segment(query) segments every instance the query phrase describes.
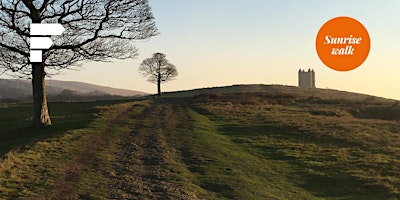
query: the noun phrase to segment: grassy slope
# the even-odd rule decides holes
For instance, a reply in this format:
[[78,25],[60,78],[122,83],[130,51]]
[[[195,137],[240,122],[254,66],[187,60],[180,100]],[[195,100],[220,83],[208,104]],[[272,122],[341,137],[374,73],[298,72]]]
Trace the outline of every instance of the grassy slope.
[[[22,199],[43,197],[50,198],[57,194],[51,190],[64,180],[61,179],[66,172],[74,171],[74,167],[80,167],[73,164],[85,150],[89,146],[99,137],[107,125],[127,107],[124,103],[117,106],[112,106],[122,101],[108,101],[106,102],[66,103],[55,103],[50,105],[54,126],[49,129],[33,129],[29,128],[30,120],[29,115],[31,108],[29,104],[13,105],[2,105],[1,134],[2,139],[0,145],[3,157],[0,163],[0,196],[9,199],[21,198]],[[100,176],[96,176],[91,177],[95,180]],[[99,186],[99,193],[103,189]],[[115,133],[114,137],[119,136]],[[100,151],[92,153],[100,153]]]
[[[213,121],[223,122],[219,130],[225,135],[229,136],[232,142],[244,148],[252,155],[267,162],[266,166],[271,166],[270,170],[283,178],[274,178],[270,176],[274,183],[280,190],[289,193],[297,189],[289,189],[289,185],[294,185],[303,192],[307,191],[316,197],[344,199],[378,199],[394,197],[399,195],[398,189],[400,185],[398,170],[400,156],[398,147],[400,139],[398,133],[388,128],[381,128],[392,126],[398,129],[399,125],[393,122],[372,122],[367,120],[335,119],[331,117],[317,117],[300,115],[296,118],[292,118],[293,113],[282,114],[282,110],[276,113],[266,114],[271,107],[267,109],[258,107],[246,106],[239,106],[227,113],[227,107],[212,106],[206,105],[206,110],[213,114],[219,113],[218,118]],[[265,190],[271,190],[267,186]]]
[[[100,198],[121,197],[125,195],[136,195],[141,198],[159,197],[165,195],[187,199],[205,198],[211,199],[399,199],[400,177],[400,143],[399,106],[394,101],[365,96],[331,95],[326,91],[309,93],[291,88],[291,96],[281,89],[267,92],[265,86],[257,86],[265,92],[251,88],[240,95],[234,87],[235,92],[209,94],[188,98],[177,97],[145,102],[135,102],[112,105],[116,102],[102,102],[106,107],[97,108],[96,103],[57,104],[52,106],[55,126],[51,129],[33,133],[29,128],[17,128],[22,124],[28,124],[29,116],[26,112],[30,105],[10,105],[0,108],[3,113],[8,113],[9,118],[0,120],[1,136],[0,149],[5,157],[0,163],[0,195],[8,197],[60,197],[67,194],[72,198]],[[149,149],[157,149],[160,154],[155,165],[149,165],[139,159],[145,158]],[[120,172],[125,162],[131,166],[133,171]],[[147,181],[134,171],[141,171],[151,178]],[[120,155],[132,155],[133,162],[125,161]],[[148,139],[158,142],[156,146],[149,148]],[[113,186],[116,179],[130,178]],[[173,190],[174,186],[188,192]],[[123,146],[133,143],[133,147]],[[115,190],[123,190],[116,195]],[[127,193],[136,190],[133,194]]]
[[313,195],[303,189],[298,187],[287,177],[279,171],[286,168],[290,165],[284,163],[280,163],[263,159],[259,156],[254,154],[245,147],[238,145],[233,141],[231,136],[220,131],[218,129],[227,125],[225,121],[213,120],[190,109],[189,113],[194,121],[191,134],[179,134],[182,139],[180,144],[175,145],[181,149],[185,158],[184,161],[191,173],[193,181],[207,191],[209,196],[216,199],[289,199],[293,198],[314,199]]
[[[230,96],[230,98],[223,97],[209,101],[197,102],[190,112],[193,120],[193,130],[180,135],[183,139],[182,145],[186,164],[196,179],[193,181],[217,197],[232,199],[312,199],[316,198],[339,199],[386,199],[399,197],[399,191],[400,183],[398,169],[400,158],[399,144],[400,140],[399,134],[400,126],[396,121],[369,119],[360,119],[350,116],[346,111],[336,106],[310,105],[292,103],[288,105],[270,104],[246,104],[226,102],[227,99],[234,102],[238,96]],[[339,116],[328,116],[335,112]],[[174,146],[180,147],[178,143]]]

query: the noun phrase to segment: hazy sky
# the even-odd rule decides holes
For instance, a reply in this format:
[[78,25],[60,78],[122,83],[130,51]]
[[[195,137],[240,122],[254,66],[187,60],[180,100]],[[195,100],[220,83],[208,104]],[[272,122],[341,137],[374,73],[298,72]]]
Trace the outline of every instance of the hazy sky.
[[[312,68],[316,73],[316,84],[318,88],[328,88],[370,94],[390,98],[400,99],[400,0],[377,1],[373,0],[323,0],[194,0],[150,0],[153,12],[160,34],[144,42],[136,42],[140,55],[136,60],[117,61],[113,63],[89,63],[80,71],[64,71],[62,75],[55,76],[51,79],[72,80],[114,87],[130,89],[156,93],[156,86],[140,76],[137,70],[142,60],[157,52],[165,53],[170,62],[176,65],[179,75],[177,79],[161,86],[163,91],[169,91],[238,84],[272,84],[297,85],[297,72],[299,68],[307,69]],[[338,16],[349,16],[361,22],[369,32],[371,40],[371,49],[367,60],[357,69],[347,72],[338,72],[327,67],[319,60],[315,48],[315,40],[318,30],[327,20]]]

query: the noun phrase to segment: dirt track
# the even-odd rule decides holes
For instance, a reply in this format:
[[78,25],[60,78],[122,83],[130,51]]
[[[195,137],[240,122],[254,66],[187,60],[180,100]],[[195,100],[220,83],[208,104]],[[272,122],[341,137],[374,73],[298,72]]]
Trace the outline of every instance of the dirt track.
[[[112,163],[112,170],[106,173],[109,180],[109,198],[114,199],[200,199],[199,195],[191,188],[192,183],[184,181],[175,170],[170,166],[174,163],[183,163],[180,152],[168,144],[165,137],[165,133],[169,131],[175,131],[178,125],[182,130],[190,128],[190,116],[184,109],[178,108],[180,115],[176,115],[177,110],[172,105],[162,104],[155,104],[150,107],[145,109],[139,116],[133,116],[129,114],[134,107],[123,113],[114,120],[111,121],[108,127],[114,126],[127,120],[132,119],[136,120],[135,126],[131,127],[131,131],[116,141],[116,146],[114,155],[115,159]],[[83,170],[102,171],[101,166],[95,163],[100,162],[94,158],[94,154],[101,149],[107,148],[110,142],[107,135],[111,133],[112,129],[106,128],[103,132],[96,137],[81,153],[79,157],[63,170],[63,177],[51,193],[51,198],[56,199],[80,199],[86,197],[74,193],[74,189]]]
[[121,199],[197,199],[195,194],[187,191],[183,190],[182,180],[174,180],[175,175],[173,171],[168,170],[169,162],[176,158],[176,150],[167,144],[164,134],[167,131],[171,131],[175,128],[173,125],[176,117],[173,112],[164,112],[171,108],[163,106],[156,106],[145,110],[141,120],[148,123],[140,125],[132,129],[132,132],[123,139],[117,161],[114,166],[117,172],[113,178],[112,193],[112,198]]

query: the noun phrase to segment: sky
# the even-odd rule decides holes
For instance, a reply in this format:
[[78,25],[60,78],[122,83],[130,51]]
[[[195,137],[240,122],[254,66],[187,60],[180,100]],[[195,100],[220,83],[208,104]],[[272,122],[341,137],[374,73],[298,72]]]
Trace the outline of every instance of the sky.
[[[400,100],[400,1],[396,0],[377,1],[373,0],[323,0],[192,0],[149,0],[160,34],[145,41],[136,41],[140,54],[136,59],[119,61],[111,63],[87,63],[80,71],[64,71],[59,75],[54,76],[50,79],[59,80],[78,81],[113,87],[156,93],[156,85],[148,82],[138,72],[138,67],[142,61],[158,51],[166,54],[169,61],[176,66],[179,76],[174,80],[162,85],[162,91],[172,91],[238,84],[276,84],[297,86],[297,73],[299,69],[314,69],[316,74],[316,87],[327,88],[361,93]],[[318,31],[325,22],[339,16],[347,16],[358,20],[365,26],[370,35],[371,45],[369,56],[361,66],[351,71],[341,72],[330,69],[321,62],[316,52],[315,41]]]

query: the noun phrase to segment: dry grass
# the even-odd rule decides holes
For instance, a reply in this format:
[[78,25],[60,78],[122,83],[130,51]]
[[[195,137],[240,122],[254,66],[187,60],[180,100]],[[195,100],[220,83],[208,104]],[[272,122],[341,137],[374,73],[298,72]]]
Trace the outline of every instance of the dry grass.
[[[391,102],[385,103],[380,101],[379,106],[369,105],[364,101],[346,100],[348,101],[317,98],[318,101],[307,101],[299,97],[293,97],[283,103],[271,104],[266,100],[257,104],[242,104],[239,99],[250,99],[259,98],[257,93],[254,97],[248,94],[231,94],[223,96],[220,101],[215,97],[212,102],[199,98],[196,105],[205,113],[211,117],[215,115],[217,120],[233,124],[221,129],[239,145],[247,148],[258,155],[270,160],[282,160],[290,164],[292,168],[285,173],[293,176],[293,180],[317,196],[327,198],[347,198],[352,195],[356,198],[369,199],[396,198],[400,197],[400,176],[399,172],[400,156],[400,125],[396,116],[400,115],[399,107]],[[367,110],[365,116],[361,111],[356,115],[350,111],[356,110]],[[230,99],[229,103],[225,99]]]
[[7,199],[41,199],[52,198],[91,199],[135,197],[144,199],[166,195],[172,198],[203,199],[400,199],[400,145],[399,102],[362,95],[328,90],[309,90],[279,86],[251,85],[203,90],[207,93],[190,97],[194,94],[200,94],[201,90],[185,92],[179,98],[179,92],[160,99],[117,104],[119,102],[57,103],[50,107],[56,125],[51,129],[35,130],[28,128],[30,104],[0,104],[0,111],[8,114],[0,120],[1,135],[0,148],[4,157],[0,162],[0,196]]

